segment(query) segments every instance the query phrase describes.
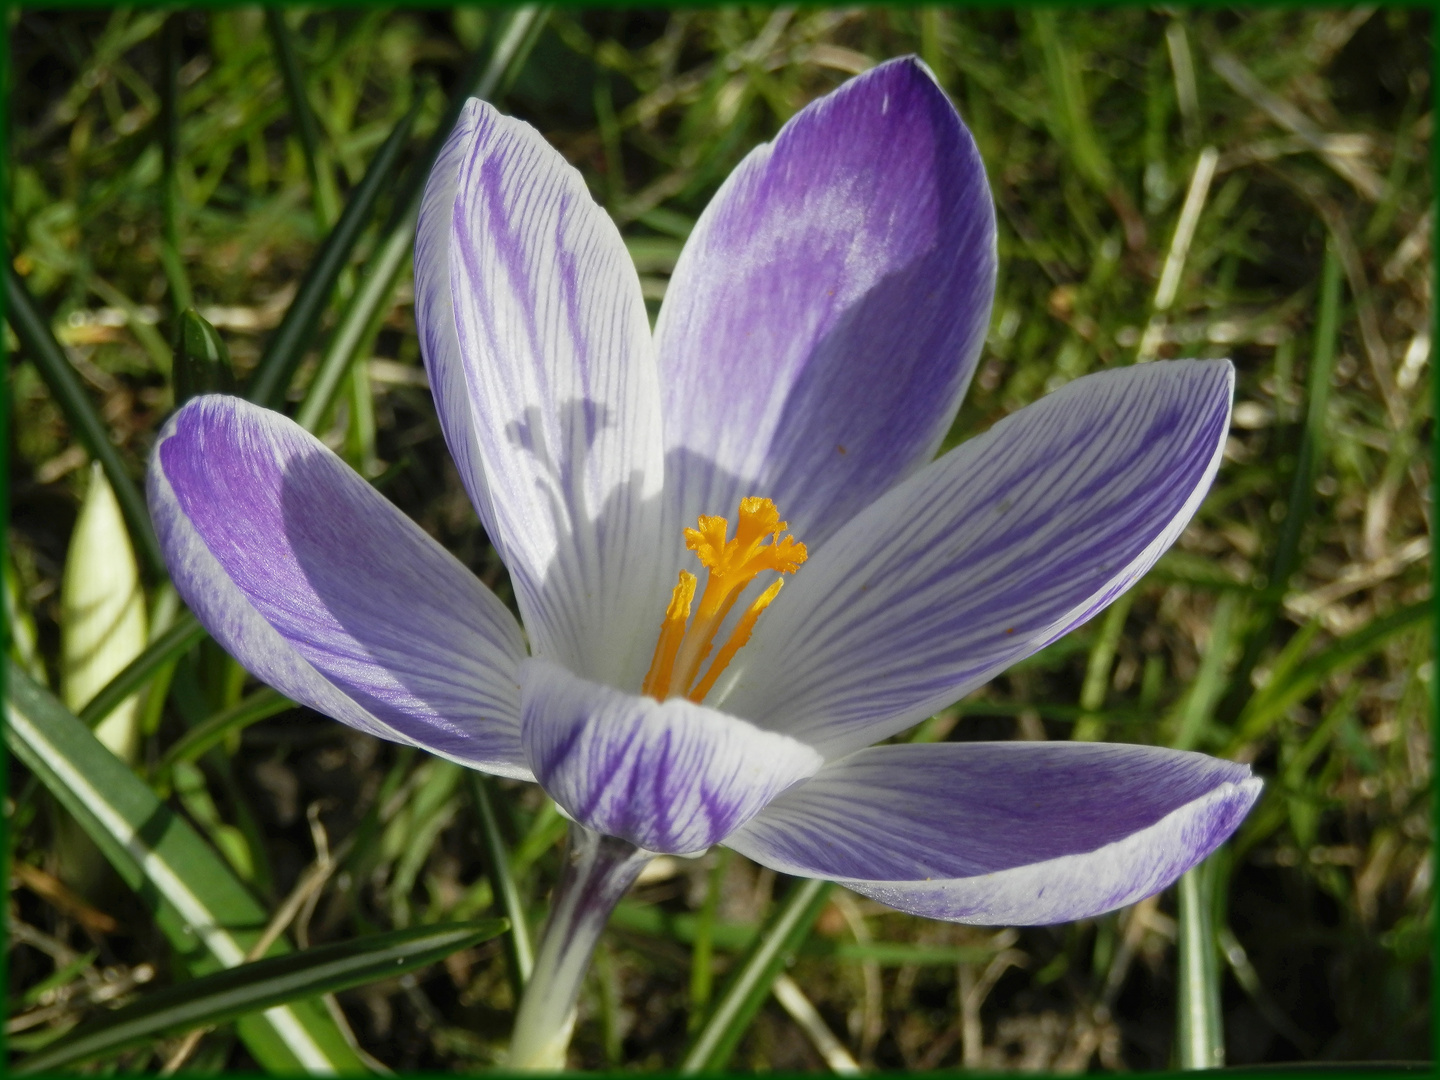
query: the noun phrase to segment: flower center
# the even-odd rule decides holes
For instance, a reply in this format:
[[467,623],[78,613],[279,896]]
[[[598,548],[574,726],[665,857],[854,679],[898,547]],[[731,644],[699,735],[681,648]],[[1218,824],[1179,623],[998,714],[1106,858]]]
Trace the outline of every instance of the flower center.
[[696,576],[682,569],[662,623],[652,663],[641,691],[659,700],[682,695],[695,702],[702,701],[733,657],[748,642],[758,618],[783,587],[783,579],[776,579],[744,612],[702,678],[696,679],[720,627],[746,586],[763,570],[792,574],[807,558],[806,546],[785,533],[788,524],[780,519],[775,503],[766,498],[753,497],[741,499],[735,537],[727,540],[728,520],[717,516],[700,516],[697,527],[684,530],[686,547],[695,553],[709,574],[693,620],[689,620],[698,582]]

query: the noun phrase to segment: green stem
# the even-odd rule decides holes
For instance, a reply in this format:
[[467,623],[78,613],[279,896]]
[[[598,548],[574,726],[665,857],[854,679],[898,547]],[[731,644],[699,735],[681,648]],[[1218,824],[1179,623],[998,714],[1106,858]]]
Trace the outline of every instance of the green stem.
[[1189,1070],[1218,1068],[1224,1065],[1224,1044],[1220,1013],[1219,976],[1213,926],[1214,862],[1207,861],[1183,874],[1178,887],[1179,983],[1177,999],[1178,1061],[1180,1069]]
[[556,888],[550,914],[530,978],[515,1018],[508,1067],[519,1070],[556,1071],[564,1068],[581,985],[602,932],[614,908],[654,854],[615,837],[601,835],[572,822],[561,878]]

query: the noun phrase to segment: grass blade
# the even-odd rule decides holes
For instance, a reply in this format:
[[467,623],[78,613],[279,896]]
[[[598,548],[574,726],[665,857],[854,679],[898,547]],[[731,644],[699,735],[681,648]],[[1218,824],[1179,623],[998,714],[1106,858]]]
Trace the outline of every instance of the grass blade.
[[1172,744],[1175,749],[1194,750],[1199,746],[1211,721],[1216,703],[1225,686],[1226,664],[1231,648],[1231,637],[1240,607],[1238,594],[1227,591],[1219,596],[1212,616],[1209,639],[1202,655],[1199,670],[1177,712],[1176,734]]
[[137,553],[149,571],[157,578],[163,578],[167,572],[142,493],[130,476],[103,423],[50,328],[39,312],[24,283],[11,265],[6,267],[6,309],[8,319],[26,353],[32,360],[78,440],[101,465],[119,503]]
[[222,710],[189,731],[169,747],[154,768],[153,775],[162,779],[179,763],[193,761],[233,732],[298,706],[278,692],[267,687],[256,691],[231,707]]
[[750,951],[737,966],[711,1013],[692,1042],[679,1068],[681,1075],[723,1070],[756,1012],[770,994],[775,980],[805,940],[828,899],[832,882],[816,879],[799,879]]
[[1359,630],[1335,642],[1312,657],[1300,663],[1284,678],[1275,678],[1253,696],[1238,722],[1238,731],[1232,749],[1259,736],[1280,715],[1315,691],[1326,678],[1345,667],[1358,663],[1370,655],[1391,637],[1432,616],[1434,612],[1433,602],[1426,599],[1374,620]]
[[1333,242],[1327,246],[1322,276],[1319,317],[1307,386],[1307,413],[1286,515],[1277,545],[1268,588],[1278,595],[1283,593],[1298,564],[1300,541],[1314,502],[1315,474],[1324,452],[1328,407],[1338,336],[1341,295],[1342,266]]
[[296,416],[297,423],[313,433],[325,419],[346,375],[366,344],[372,341],[392,297],[413,242],[413,231],[419,203],[393,228],[367,264],[361,276],[361,285],[347,305],[331,338]]
[[709,874],[705,899],[701,910],[695,919],[692,944],[690,989],[691,1031],[696,1030],[709,1007],[713,984],[713,961],[714,933],[723,879],[731,857],[730,848],[719,848],[715,854],[715,864]]
[[543,25],[543,8],[530,7],[517,10],[497,33],[496,45],[479,71],[462,83],[424,156],[407,178],[401,204],[388,226],[389,231],[361,275],[363,284],[350,301],[337,326],[296,417],[298,424],[314,432],[324,420],[347,373],[376,331],[394,291],[412,244],[424,179],[469,95],[497,101],[522,67]]
[[489,780],[482,774],[472,770],[469,774],[472,795],[480,818],[482,841],[485,849],[487,871],[495,897],[499,899],[512,932],[505,940],[508,973],[517,1002],[530,977],[534,964],[534,955],[524,903],[516,881],[510,871],[510,859],[490,797]]
[[83,722],[91,726],[106,715],[132,692],[142,686],[160,666],[182,654],[205,636],[206,632],[192,614],[186,613],[151,643],[92,698],[78,715]]
[[532,5],[516,9],[495,31],[495,43],[489,53],[478,52],[463,75],[423,154],[413,162],[399,189],[401,194],[387,226],[387,234],[417,211],[423,188],[434,162],[470,96],[492,101],[508,89],[523,67],[545,24],[549,9],[547,5]]
[[495,46],[481,76],[472,89],[473,95],[489,101],[494,95],[506,92],[514,82],[544,28],[549,12],[549,5],[528,5],[515,9],[497,33]]
[[367,171],[351,195],[334,228],[329,233],[285,315],[269,341],[253,376],[246,396],[258,404],[273,408],[282,404],[291,379],[304,354],[335,287],[381,195],[385,191],[409,135],[416,114],[412,111],[402,118],[373,158]]
[[1104,738],[1104,723],[1097,715],[1103,707],[1111,676],[1114,660],[1128,615],[1136,594],[1132,591],[1124,594],[1114,602],[1108,610],[1090,654],[1080,696],[1080,707],[1086,711],[1076,722],[1071,737],[1074,741],[1098,741]]
[[332,179],[324,173],[329,168],[322,162],[319,130],[309,101],[292,34],[283,9],[275,6],[265,6],[267,28],[273,41],[294,123],[311,183],[317,219],[323,229],[335,220],[336,196]]
[[[11,749],[80,824],[123,879],[152,910],[157,924],[185,965],[197,975],[242,963],[267,922],[266,912],[190,825],[168,808],[63,705],[12,663],[8,671],[6,740]],[[309,1000],[273,1008],[239,1021],[239,1034],[262,1067],[274,1072],[363,1072],[363,1064],[320,1004]],[[283,955],[289,946],[277,940],[271,952]]]
[[160,248],[160,257],[170,290],[172,311],[175,317],[193,305],[192,290],[180,256],[180,220],[181,202],[178,173],[180,130],[178,77],[182,13],[174,12],[167,17],[164,29],[161,119],[163,225]]
[[1341,292],[1341,264],[1333,243],[1327,246],[1323,269],[1318,320],[1307,386],[1307,413],[1298,452],[1286,514],[1276,545],[1270,572],[1245,649],[1231,677],[1229,689],[1217,713],[1222,724],[1239,716],[1251,693],[1250,678],[1268,643],[1288,582],[1297,567],[1300,543],[1313,504],[1316,463],[1322,458],[1328,401],[1337,343]]
[[27,1075],[63,1068],[139,1045],[158,1037],[216,1024],[298,1000],[310,998],[414,971],[495,936],[507,928],[503,919],[435,925],[376,934],[246,964],[148,994],[132,1004],[84,1024],[12,1068],[12,1075]]

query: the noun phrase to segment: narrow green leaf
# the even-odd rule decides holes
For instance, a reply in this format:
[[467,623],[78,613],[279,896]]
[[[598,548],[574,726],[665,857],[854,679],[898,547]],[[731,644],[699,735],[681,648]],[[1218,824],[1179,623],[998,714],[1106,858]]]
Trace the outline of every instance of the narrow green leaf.
[[352,364],[363,357],[363,347],[371,341],[386,313],[412,245],[418,204],[389,234],[371,257],[360,276],[361,284],[349,301],[332,335],[296,416],[297,423],[314,433],[327,415],[342,383]]
[[183,12],[171,12],[164,26],[161,93],[161,118],[163,227],[160,248],[161,262],[169,285],[172,311],[178,313],[190,308],[193,302],[191,287],[180,256],[180,225],[181,203],[178,173],[180,132],[178,75]]
[[1391,637],[1434,615],[1433,603],[1426,599],[1374,620],[1359,630],[1335,642],[1314,656],[1300,663],[1284,678],[1274,678],[1253,698],[1240,718],[1235,745],[1253,739],[1282,714],[1315,691],[1327,677],[1368,657]]
[[508,89],[523,68],[545,24],[549,9],[547,5],[531,5],[516,9],[498,25],[493,35],[494,44],[488,52],[478,50],[462,76],[424,152],[413,162],[399,187],[399,194],[386,229],[387,235],[416,208],[435,160],[454,127],[468,99],[474,97],[493,102]]
[[246,395],[254,402],[274,409],[282,404],[292,376],[299,365],[335,287],[382,193],[386,190],[415,118],[414,110],[402,118],[375,155],[307,273],[295,297],[258,363]]
[[[700,933],[700,918],[698,913],[669,911],[663,907],[626,900],[622,900],[611,915],[609,926],[619,930],[693,945]],[[716,918],[710,927],[713,948],[729,952],[743,951],[753,945],[759,931],[758,924],[749,922],[733,922]]]
[[1184,750],[1196,749],[1211,720],[1215,706],[1225,688],[1226,665],[1232,642],[1232,633],[1240,600],[1238,593],[1228,592],[1220,596],[1212,616],[1209,641],[1202,655],[1199,669],[1179,711],[1174,748]]
[[6,302],[7,317],[25,352],[33,362],[79,441],[101,464],[119,503],[138,554],[148,570],[157,577],[164,577],[167,571],[141,492],[130,476],[103,423],[46,321],[39,312],[24,283],[12,266],[6,265]]
[[715,1006],[689,1047],[679,1069],[681,1075],[723,1070],[756,1012],[768,997],[775,979],[803,944],[828,899],[832,882],[815,879],[801,879],[796,881],[748,954],[742,959],[729,979]]
[[1299,748],[1293,750],[1281,773],[1281,782],[1284,788],[1294,792],[1306,787],[1306,774],[1317,758],[1327,747],[1343,724],[1354,715],[1354,709],[1366,687],[1364,682],[1356,680],[1349,683],[1327,710]]
[[1209,558],[1194,553],[1181,551],[1173,548],[1161,557],[1147,575],[1150,579],[1194,585],[1210,590],[1249,590],[1250,586],[1245,580],[1237,577],[1233,571]]
[[[543,9],[531,7],[515,11],[496,34],[496,45],[482,66],[472,67],[471,77],[463,81],[420,161],[407,176],[386,233],[361,275],[361,285],[349,302],[329,342],[295,420],[309,431],[314,431],[323,423],[346,376],[379,328],[411,249],[424,181],[429,169],[470,95],[494,101],[524,64],[543,24]],[[411,113],[417,112],[421,104],[418,100]]]
[[[990,946],[952,946],[891,941],[857,942],[810,937],[797,949],[799,955],[838,962],[871,961],[884,966],[920,965],[939,966],[989,961],[998,950]],[[617,930],[692,945],[702,938],[703,926],[699,913],[671,912],[653,905],[622,901],[612,915],[609,926]],[[726,952],[739,952],[753,947],[760,929],[753,923],[732,922],[716,919],[709,930],[714,949]]]
[[78,715],[88,725],[92,726],[134,691],[140,687],[164,664],[173,660],[206,636],[206,632],[191,613],[186,613],[162,634],[153,641],[88,702]]
[[73,980],[81,977],[84,970],[90,966],[99,955],[99,950],[95,949],[77,956],[62,965],[56,957],[57,966],[52,974],[25,990],[19,999],[19,1004],[24,1008],[28,1008],[38,1003],[50,991],[64,986]]
[[472,796],[480,819],[482,841],[486,855],[486,869],[494,895],[500,902],[512,931],[505,941],[508,973],[516,1001],[520,999],[534,966],[534,955],[524,903],[517,883],[510,871],[510,859],[490,797],[488,777],[472,769],[469,773]]
[[154,768],[153,775],[162,781],[168,772],[181,762],[192,762],[231,733],[295,707],[294,703],[273,689],[267,687],[256,691],[234,705],[220,711],[189,731],[169,747]]
[[210,393],[233,393],[235,388],[233,367],[229,352],[220,333],[191,306],[180,316],[178,338],[173,371],[174,399],[177,408],[192,396]]
[[522,879],[539,857],[556,846],[568,831],[568,821],[558,810],[554,802],[547,796],[534,816],[526,833],[515,846],[510,856],[510,873],[518,879]]
[[[376,155],[315,260],[295,298],[260,359],[248,393],[251,400],[270,407],[279,406],[355,244],[381,191],[386,185],[415,116],[414,109],[403,118]],[[415,161],[401,183],[378,259],[400,232],[408,246],[413,230],[413,219],[427,174],[469,95],[489,99],[513,81],[543,27],[545,8],[527,7],[516,10],[500,31],[487,59],[478,58],[464,78],[424,153]],[[359,308],[350,321],[361,330],[367,321]]]
[[127,328],[151,359],[159,374],[169,377],[173,367],[173,353],[170,345],[142,311],[139,305],[126,294],[99,275],[91,273],[84,280],[88,288],[107,304],[119,309],[124,313]]
[[1072,160],[1097,190],[1107,192],[1113,183],[1113,173],[1108,155],[1101,147],[1093,127],[1081,77],[1081,63],[1072,53],[1067,35],[1063,34],[1058,24],[1058,12],[1047,8],[1037,8],[1032,11],[1033,26],[1043,53],[1047,84],[1054,107],[1052,123],[1055,136],[1068,150]]
[[1342,265],[1333,242],[1327,246],[1322,276],[1318,321],[1307,383],[1307,412],[1286,514],[1276,549],[1268,588],[1278,596],[1285,592],[1298,563],[1300,543],[1305,527],[1309,524],[1314,503],[1316,470],[1323,459],[1327,432],[1328,405],[1337,347],[1341,296]]
[[713,985],[713,955],[714,933],[724,875],[730,861],[731,851],[720,847],[715,854],[715,863],[709,874],[705,899],[695,923],[692,946],[690,989],[690,1030],[696,1030],[709,1007]]
[[[185,821],[157,799],[151,790],[96,740],[91,730],[12,662],[8,670],[6,741],[16,756],[42,782],[98,846],[119,875],[153,911],[156,923],[186,966],[197,975],[241,964],[268,922],[267,914],[219,857]],[[364,1072],[363,1065],[321,1004],[308,999],[240,1019],[237,1030],[258,1062],[271,1072]],[[286,954],[290,947],[281,939],[271,947],[270,954]]]
[[496,95],[507,92],[519,74],[544,28],[551,5],[525,5],[512,11],[507,19],[497,28],[495,45],[479,79],[474,84],[472,95],[485,100],[492,100]]
[[1276,543],[1268,582],[1260,594],[1256,615],[1243,654],[1231,676],[1229,688],[1217,712],[1220,723],[1228,723],[1240,715],[1251,695],[1250,677],[1268,645],[1290,579],[1298,563],[1300,543],[1313,506],[1316,465],[1323,458],[1328,402],[1338,337],[1342,268],[1334,243],[1328,244],[1322,274],[1318,318],[1307,383],[1307,414],[1300,441],[1286,514]]
[[322,161],[320,134],[309,99],[290,27],[286,21],[284,9],[268,4],[265,8],[266,25],[274,44],[290,109],[291,118],[294,123],[311,183],[317,219],[322,228],[327,228],[334,219],[336,196],[332,176],[326,175],[329,166]]
[[1115,656],[1135,594],[1132,589],[1116,600],[1107,611],[1087,662],[1087,668],[1080,695],[1080,707],[1086,711],[1076,722],[1071,737],[1074,741],[1098,741],[1104,737],[1105,724],[1096,714],[1102,708],[1109,685]]
[[501,934],[507,927],[504,919],[468,923],[442,924],[369,935],[243,965],[150,993],[125,1007],[78,1026],[56,1042],[12,1067],[13,1076],[69,1067],[167,1035],[213,1025],[290,1002],[318,996],[413,971]]
[[38,648],[38,636],[33,617],[24,601],[21,585],[12,556],[13,552],[7,551],[4,558],[5,607],[3,624],[0,624],[0,635],[4,636],[10,658],[18,664],[40,684],[49,682]]

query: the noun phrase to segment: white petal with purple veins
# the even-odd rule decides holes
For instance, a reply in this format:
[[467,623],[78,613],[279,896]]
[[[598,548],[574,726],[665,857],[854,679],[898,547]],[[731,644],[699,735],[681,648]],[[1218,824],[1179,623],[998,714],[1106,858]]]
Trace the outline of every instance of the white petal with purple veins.
[[[656,558],[658,501],[663,474],[658,388],[650,332],[635,270],[616,228],[590,197],[581,178],[530,126],[501,115],[485,103],[471,102],[443,162],[448,171],[435,177],[419,232],[426,241],[425,274],[436,273],[442,250],[447,254],[451,308],[478,461],[484,475],[486,527],[509,568],[533,649],[589,677],[623,685],[639,683],[652,644],[608,629],[658,622],[668,590],[668,566]],[[452,394],[451,356],[439,332],[431,366],[445,368],[442,397]],[[444,321],[444,304],[427,305],[423,318]],[[449,214],[448,249],[441,249],[439,219]],[[447,426],[466,423],[446,402]],[[468,437],[457,433],[449,441],[463,445]]]
[[677,854],[699,851],[724,838],[790,785],[814,773],[823,761],[806,745],[679,698],[662,702],[591,683],[545,661],[531,660],[521,665],[523,738],[527,758],[538,782],[572,818],[596,831],[623,838],[650,851]]
[[971,136],[924,65],[910,57],[880,65],[813,103],[788,122],[773,143],[756,148],[734,171],[700,217],[671,278],[656,330],[666,423],[667,494],[686,525],[698,514],[730,514],[743,496],[772,497],[803,541],[815,545],[881,493],[932,457],[959,406],[988,326],[996,269],[994,213],[983,166]]
[[518,625],[495,596],[454,558],[308,433],[281,415],[230,397],[201,397],[188,403],[162,430],[148,478],[150,508],[175,586],[216,640],[257,677],[304,704],[371,734],[417,746],[466,765],[513,777],[531,779],[520,745],[518,664],[525,652]]
[[1218,468],[1228,427],[1234,371],[1228,361],[1175,361],[1108,371],[1078,379],[968,441],[877,501],[813,554],[762,619],[753,639],[708,699],[715,706],[803,739],[833,759],[915,724],[1091,617],[1133,584],[1176,539],[1202,500]]
[[1148,896],[1167,886],[1226,839],[1255,801],[1262,783],[1246,767],[1199,754],[1133,745],[1010,742],[889,745],[861,751],[784,794],[725,842],[751,859],[785,873],[833,879],[889,905],[926,917],[987,924],[1045,924],[1095,915]]
[[474,107],[465,109],[441,150],[428,179],[417,224],[414,252],[415,290],[415,319],[429,384],[443,432],[461,480],[488,534],[493,538],[500,534],[480,456],[478,439],[457,334],[451,290],[451,261],[452,217],[459,167],[472,142],[479,113]]

